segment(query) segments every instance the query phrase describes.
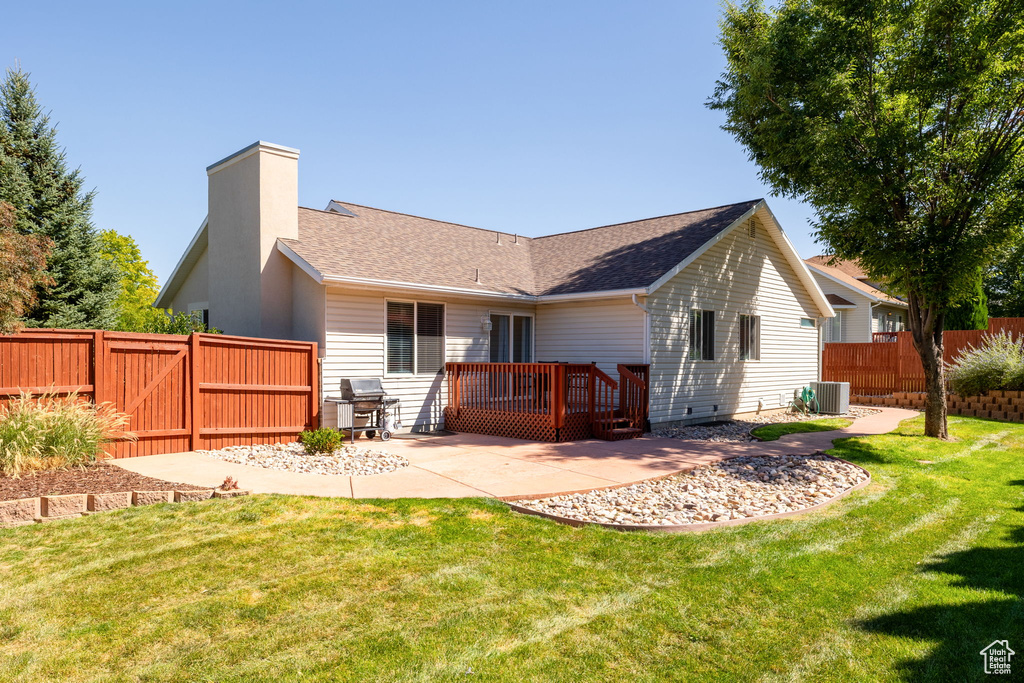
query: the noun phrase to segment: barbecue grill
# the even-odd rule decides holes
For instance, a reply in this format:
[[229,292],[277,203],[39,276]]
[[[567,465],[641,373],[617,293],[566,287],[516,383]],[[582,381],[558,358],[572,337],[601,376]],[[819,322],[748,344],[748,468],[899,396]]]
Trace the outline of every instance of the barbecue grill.
[[[340,383],[340,397],[325,399],[329,402],[337,404],[338,419],[337,428],[341,430],[349,430],[354,443],[356,432],[363,432],[371,440],[379,430],[381,438],[384,442],[390,439],[394,430],[401,427],[399,403],[401,399],[390,397],[385,393],[380,377],[366,379],[342,379]],[[359,427],[355,426],[356,418],[365,418],[366,424]]]

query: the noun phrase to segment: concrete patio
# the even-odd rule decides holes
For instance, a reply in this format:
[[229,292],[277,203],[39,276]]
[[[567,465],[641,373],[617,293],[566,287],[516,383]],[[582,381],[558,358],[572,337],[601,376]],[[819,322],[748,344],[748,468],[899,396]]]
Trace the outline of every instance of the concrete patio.
[[611,487],[689,470],[697,466],[739,456],[754,455],[811,454],[831,447],[833,439],[885,433],[894,429],[901,421],[918,415],[917,411],[885,407],[881,413],[858,419],[844,430],[790,435],[774,442],[703,442],[651,437],[615,442],[592,440],[561,443],[541,443],[467,433],[415,439],[393,439],[386,443],[374,442],[373,446],[408,458],[411,466],[393,472],[369,476],[342,476],[293,473],[227,462],[192,452],[119,459],[111,463],[140,474],[171,481],[213,487],[230,475],[252,492],[363,498],[533,497]]

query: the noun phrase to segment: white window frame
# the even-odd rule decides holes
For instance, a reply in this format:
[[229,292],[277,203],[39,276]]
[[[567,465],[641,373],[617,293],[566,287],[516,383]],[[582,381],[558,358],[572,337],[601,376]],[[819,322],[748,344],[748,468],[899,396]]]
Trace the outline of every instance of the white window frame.
[[742,321],[744,316],[748,318],[756,318],[756,358],[742,358],[742,336],[740,336],[739,351],[739,358],[741,362],[760,362],[761,358],[761,326],[762,316],[756,312],[743,312],[738,314],[737,320],[741,330],[742,330]]
[[[535,313],[529,312],[518,312],[510,310],[494,309],[488,311],[487,319],[490,321],[493,315],[510,316],[509,327],[509,355],[510,361],[515,355],[514,340],[514,316],[531,318],[531,360],[521,362],[530,363],[536,362],[536,317]],[[488,330],[486,337],[487,343],[488,363],[491,356],[490,351],[491,334]]]
[[[447,322],[448,306],[447,302],[433,300],[413,299],[385,298],[384,305],[383,334],[384,338],[383,359],[383,376],[387,378],[403,378],[441,375],[445,374],[445,366],[447,362],[447,334],[448,326]],[[388,355],[387,312],[389,303],[398,303],[413,304],[413,340],[412,344],[413,356],[413,373],[388,372]],[[419,303],[441,305],[443,310],[442,324],[443,328],[442,340],[443,358],[441,369],[437,373],[431,372],[423,373],[419,372],[419,359],[417,338],[418,320],[418,307]]]
[[[843,336],[842,332],[843,326],[843,309],[835,309],[835,318],[825,318],[826,324],[824,332],[824,341],[827,343],[839,343],[843,342]],[[838,327],[838,335],[833,334]]]
[[[686,358],[688,362],[713,363],[719,361],[719,355],[717,351],[718,340],[717,329],[722,316],[722,311],[702,304],[691,304],[687,310],[686,325],[686,333],[687,337],[686,350]],[[691,353],[690,322],[693,310],[702,312],[701,353],[701,358],[692,358]],[[703,337],[703,312],[710,312],[713,314],[714,324],[712,335],[712,345],[711,352],[712,358],[708,359],[704,358]]]

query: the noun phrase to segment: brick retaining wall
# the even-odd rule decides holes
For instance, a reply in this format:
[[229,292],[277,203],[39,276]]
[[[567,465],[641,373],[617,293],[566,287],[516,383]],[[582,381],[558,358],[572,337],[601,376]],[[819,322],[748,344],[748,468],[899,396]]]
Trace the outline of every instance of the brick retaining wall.
[[[947,394],[947,409],[949,414],[954,415],[985,418],[1017,422],[1024,422],[1024,392],[1016,391],[993,391],[984,396],[965,397],[954,394]],[[897,392],[887,396],[873,396],[855,395],[850,397],[851,404],[887,407],[897,407],[924,410],[926,393]]]

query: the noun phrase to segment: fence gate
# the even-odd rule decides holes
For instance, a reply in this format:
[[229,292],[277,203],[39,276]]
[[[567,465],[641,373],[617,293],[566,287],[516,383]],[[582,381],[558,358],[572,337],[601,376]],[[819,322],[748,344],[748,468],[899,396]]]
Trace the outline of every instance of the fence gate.
[[95,396],[98,403],[110,401],[117,410],[130,415],[130,429],[137,435],[137,443],[121,442],[115,445],[112,455],[119,457],[186,451],[190,449],[191,425],[191,381],[188,362],[189,340],[187,336],[166,335],[166,339],[154,341],[151,335],[142,336],[107,332],[103,341],[97,345]]

